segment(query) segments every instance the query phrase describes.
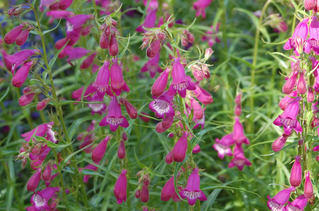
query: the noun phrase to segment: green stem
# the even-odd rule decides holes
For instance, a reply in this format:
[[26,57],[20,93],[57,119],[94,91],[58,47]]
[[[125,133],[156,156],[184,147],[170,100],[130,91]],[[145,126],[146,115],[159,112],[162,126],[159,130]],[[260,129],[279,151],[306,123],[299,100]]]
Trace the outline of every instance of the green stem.
[[[263,18],[265,14],[267,8],[271,2],[273,0],[268,0],[265,4],[262,10],[261,15],[259,19],[258,24],[256,27],[256,31],[254,45],[253,55],[253,59],[251,73],[251,81],[250,90],[251,92],[249,101],[250,107],[250,111],[253,112],[254,106],[254,90],[253,92],[255,85],[255,76],[257,60],[258,56],[258,52],[260,35],[260,30],[259,28],[262,24]],[[253,115],[252,114],[249,122],[251,123],[248,125],[248,129],[247,129],[249,133],[252,133],[254,129]]]

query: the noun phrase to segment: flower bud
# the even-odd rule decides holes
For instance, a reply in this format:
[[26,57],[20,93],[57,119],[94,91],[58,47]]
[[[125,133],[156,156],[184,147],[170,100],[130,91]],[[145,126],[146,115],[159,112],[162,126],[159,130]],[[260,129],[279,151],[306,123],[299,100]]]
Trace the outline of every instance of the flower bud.
[[118,150],[118,158],[120,159],[124,159],[126,154],[125,148],[125,144],[123,140],[121,140]]
[[29,179],[27,183],[27,190],[32,192],[36,192],[35,191],[40,181],[41,177],[41,169],[39,168]]
[[313,196],[313,187],[310,177],[310,173],[311,172],[307,171],[304,185],[304,196],[309,199]]
[[290,184],[295,187],[299,186],[301,184],[302,176],[302,170],[300,162],[300,156],[296,156],[295,161],[292,167],[290,177]]

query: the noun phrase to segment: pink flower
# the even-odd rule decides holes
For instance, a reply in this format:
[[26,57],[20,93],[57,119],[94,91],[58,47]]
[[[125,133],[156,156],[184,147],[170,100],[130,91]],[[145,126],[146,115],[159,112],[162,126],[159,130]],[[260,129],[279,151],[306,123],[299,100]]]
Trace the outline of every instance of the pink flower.
[[161,194],[161,200],[164,201],[169,201],[171,199],[176,202],[180,200],[175,190],[174,183],[174,176],[172,176],[165,184],[162,189]]
[[272,150],[275,152],[277,152],[281,150],[284,146],[287,140],[287,137],[283,135],[284,136],[281,136],[275,140],[272,144]]
[[60,10],[52,10],[50,11],[49,11],[45,14],[48,16],[52,18],[52,20],[57,19],[65,19],[69,17],[74,15],[74,13],[70,11]]
[[146,16],[144,20],[144,23],[136,28],[136,31],[144,33],[145,32],[146,32],[145,28],[151,28],[155,27],[156,21],[156,16],[157,8],[155,9],[153,9],[149,11],[148,10]]
[[145,203],[149,201],[149,194],[148,183],[143,183],[142,190],[141,188],[140,194],[140,198],[141,202],[144,202]]
[[107,146],[108,141],[110,140],[110,136],[108,136],[104,139],[96,146],[92,152],[92,160],[96,163],[98,164],[103,158],[105,154]]
[[135,107],[127,100],[123,98],[121,98],[120,101],[121,104],[124,104],[125,107],[127,112],[131,119],[136,119],[137,117],[137,111]]
[[308,199],[312,198],[313,194],[313,187],[310,177],[310,171],[307,171],[305,179],[304,188],[304,196]]
[[300,211],[304,210],[304,209],[307,205],[308,199],[303,195],[298,196],[293,202],[288,202],[288,205],[286,207],[286,211],[292,211],[296,210],[296,211],[300,210]]
[[239,118],[236,115],[235,120],[235,121],[233,129],[233,138],[236,142],[238,144],[242,144],[242,143],[246,144],[250,144],[249,140],[247,138],[244,133],[244,129],[241,123],[240,122]]
[[39,102],[38,103],[36,107],[37,110],[40,111],[44,109],[45,109],[45,108],[50,101],[50,98],[46,98],[41,101]]
[[124,159],[126,155],[125,144],[124,140],[121,140],[119,145],[117,154],[119,159]]
[[129,88],[126,83],[124,79],[122,69],[120,65],[118,64],[117,59],[113,59],[113,63],[110,69],[111,89],[112,87],[113,92],[118,96],[122,93],[122,91],[128,92],[130,91]]
[[123,169],[122,172],[118,178],[115,184],[114,189],[114,194],[117,200],[117,203],[120,204],[124,202],[126,202],[127,196],[127,180],[126,173],[127,175],[127,170]]
[[[33,194],[31,198],[32,207],[35,211],[46,210],[50,210],[55,208],[55,204],[56,198],[57,197],[56,192],[59,192],[60,188],[56,187],[48,187],[44,189]],[[31,209],[30,207],[29,210]]]
[[172,90],[176,92],[174,93],[178,92],[178,93],[181,97],[185,98],[186,94],[186,90],[193,90],[196,88],[192,86],[190,79],[186,76],[185,71],[183,66],[180,62],[180,59],[178,58],[174,61],[172,69],[172,82],[170,88]]
[[168,115],[170,116],[174,116],[175,114],[175,112],[173,108],[173,96],[168,92],[170,91],[167,91],[164,93],[159,97],[153,100],[149,105],[150,110],[152,110],[158,118],[163,118]]
[[188,144],[187,137],[187,133],[184,133],[182,137],[180,137],[178,141],[176,143],[172,151],[174,161],[177,162],[183,162],[185,158]]
[[152,87],[152,96],[158,97],[163,93],[166,88],[168,80],[169,73],[169,69],[167,69],[163,71],[160,75],[155,81]]
[[116,56],[118,53],[118,43],[116,39],[116,35],[117,34],[113,33],[111,35],[109,46],[109,54],[112,56]]
[[308,23],[309,19],[307,18],[305,18],[297,25],[294,32],[292,36],[285,44],[283,48],[286,50],[294,49],[294,51],[297,56],[303,52],[303,51],[307,51],[309,50],[305,48],[308,46],[305,46],[307,37],[308,35]]
[[228,156],[233,156],[232,151],[230,147],[231,145],[235,144],[235,140],[233,138],[233,134],[231,133],[232,134],[228,134],[223,137],[220,140],[217,138],[213,147],[218,153],[218,157],[221,159],[223,159],[225,155]]
[[210,93],[208,92],[202,88],[197,84],[196,83],[196,88],[193,92],[195,96],[199,101],[205,105],[207,105],[213,103],[213,99]]
[[[313,16],[309,27],[309,37],[307,41],[307,48],[311,48],[318,56],[319,53],[319,43],[318,45],[319,39],[319,22],[316,16]],[[306,53],[308,53],[307,51]]]
[[200,179],[199,172],[198,168],[194,168],[191,174],[188,179],[186,188],[182,189],[180,192],[180,196],[184,199],[186,198],[188,201],[189,205],[194,205],[196,202],[196,200],[205,201],[207,200],[206,196],[200,189]]
[[290,188],[285,189],[279,192],[272,198],[271,198],[268,196],[267,195],[268,200],[267,205],[269,209],[273,211],[282,210],[287,202],[289,201],[290,196],[291,192],[295,191],[295,189],[294,187],[290,187]]
[[196,0],[198,1],[194,2],[193,7],[196,11],[196,17],[201,16],[204,18],[206,18],[206,16],[205,9],[211,4],[213,0]]
[[298,94],[297,91],[294,91],[292,92],[288,95],[281,99],[279,103],[279,107],[283,110],[285,110],[288,105],[292,102],[293,102],[295,98],[296,98]]
[[4,36],[4,40],[6,44],[10,44],[14,43],[19,35],[23,30],[24,26],[21,24],[18,26],[17,26],[10,31],[11,32],[6,33],[5,38]]
[[21,65],[25,63],[25,61],[29,59],[33,56],[40,53],[41,52],[37,49],[24,49],[26,50],[22,50],[12,55],[8,55],[3,49],[2,51],[3,59],[6,66],[8,70],[10,70],[14,75],[14,71]]
[[41,169],[39,168],[29,179],[27,183],[27,190],[32,192],[36,192],[35,191],[40,181],[41,177]]
[[296,83],[298,75],[298,71],[294,71],[291,75],[286,81],[283,87],[282,86],[282,91],[283,93],[288,94],[292,93],[296,85]]
[[80,67],[80,69],[86,69],[90,67],[93,62],[95,57],[97,53],[95,52],[93,53],[86,58],[82,63]]
[[231,161],[228,166],[230,168],[232,168],[236,166],[241,172],[245,165],[247,166],[251,166],[251,163],[245,156],[241,145],[237,144],[236,143],[234,150],[234,157]]
[[306,10],[316,10],[317,7],[316,3],[317,5],[317,0],[304,0],[304,6]]
[[119,126],[123,127],[125,128],[129,126],[129,124],[127,120],[122,114],[120,105],[118,102],[117,98],[114,96],[112,98],[111,96],[111,101],[108,107],[108,113],[101,121],[99,125],[102,126],[104,126],[109,125],[112,132],[116,131]]
[[296,156],[295,161],[292,167],[290,177],[290,184],[295,187],[299,186],[301,184],[302,176],[302,170],[300,162],[300,156]]
[[94,81],[93,86],[97,88],[100,91],[98,92],[107,93],[111,96],[113,95],[110,89],[109,80],[110,76],[109,69],[109,62],[106,61],[100,69],[97,75],[95,82]]
[[200,146],[199,144],[196,144],[192,151],[193,154],[196,154],[200,152],[201,151]]
[[148,71],[152,79],[154,77],[157,72],[162,72],[162,70],[159,66],[159,61],[160,55],[158,52],[158,54],[154,56],[155,57],[149,59],[147,63],[142,67],[141,72],[146,72]]
[[278,126],[283,126],[284,128],[284,134],[288,136],[291,134],[293,128],[296,132],[296,133],[300,133],[303,131],[301,126],[297,119],[297,117],[299,113],[299,98],[297,98],[287,106],[283,113],[276,118],[273,123]]
[[31,60],[30,62],[26,62],[23,66],[20,67],[14,75],[12,79],[12,85],[16,87],[21,87],[25,81],[31,68],[33,64],[33,63]]

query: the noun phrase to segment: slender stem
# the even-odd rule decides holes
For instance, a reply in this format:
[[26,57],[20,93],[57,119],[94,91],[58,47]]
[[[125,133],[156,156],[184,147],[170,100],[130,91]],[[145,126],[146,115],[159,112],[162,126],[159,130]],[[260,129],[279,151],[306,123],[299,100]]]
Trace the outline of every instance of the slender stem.
[[[260,30],[259,26],[263,25],[262,24],[263,18],[268,7],[272,0],[268,0],[265,4],[262,10],[261,15],[258,22],[258,26],[256,26],[256,31],[254,45],[253,55],[253,59],[251,73],[251,80],[250,91],[251,91],[249,103],[250,103],[250,110],[253,111],[254,107],[254,94],[255,78],[256,67],[258,55],[259,42],[260,36]],[[248,126],[248,132],[251,133],[253,132],[254,128],[253,115],[251,115],[250,123]]]

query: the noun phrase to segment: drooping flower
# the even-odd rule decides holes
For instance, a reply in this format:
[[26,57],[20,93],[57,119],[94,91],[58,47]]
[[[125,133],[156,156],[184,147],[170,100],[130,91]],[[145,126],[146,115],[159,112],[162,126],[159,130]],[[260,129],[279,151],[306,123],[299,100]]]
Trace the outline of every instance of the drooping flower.
[[168,115],[170,116],[174,116],[175,113],[173,107],[173,95],[168,91],[167,91],[164,93],[159,97],[153,100],[149,105],[150,110],[151,110],[155,113],[157,117],[162,118],[163,118]]
[[235,140],[233,138],[233,134],[231,133],[226,135],[220,139],[216,138],[216,142],[215,143],[212,147],[218,152],[218,157],[221,159],[223,159],[225,155],[227,156],[231,156],[233,155],[232,151],[230,147],[231,145],[235,144]]
[[286,211],[300,211],[305,210],[303,209],[307,206],[308,200],[304,195],[302,195],[298,196],[293,202],[288,202],[288,205],[284,208],[286,208]]
[[124,159],[126,155],[125,144],[124,140],[121,140],[119,145],[117,154],[119,159]]
[[172,82],[170,88],[176,92],[174,93],[178,92],[178,93],[181,97],[185,98],[186,94],[186,90],[193,90],[196,88],[191,85],[190,78],[189,78],[186,76],[185,71],[183,66],[180,62],[180,59],[178,58],[174,61],[172,69]]
[[233,152],[234,157],[231,161],[228,166],[230,168],[232,168],[236,166],[241,172],[245,165],[247,166],[251,166],[251,162],[245,157],[242,147],[240,144],[236,144],[234,150],[234,154]]
[[206,14],[205,9],[211,4],[213,0],[196,0],[198,1],[194,2],[193,7],[196,11],[196,17],[201,16],[204,18],[206,18]]
[[102,140],[94,149],[92,152],[92,160],[96,163],[98,164],[103,158],[105,154],[107,146],[108,141],[110,140],[110,136],[108,136]]
[[82,63],[80,67],[80,69],[86,69],[90,67],[93,62],[95,57],[97,53],[95,52],[93,53],[86,58]]
[[100,91],[98,92],[108,93],[108,95],[112,96],[112,92],[110,91],[109,78],[110,78],[109,73],[109,62],[106,61],[100,69],[97,75],[95,82],[94,81],[93,86],[97,88]]
[[27,62],[17,70],[17,71],[14,75],[12,79],[12,85],[16,87],[21,87],[25,81],[31,68],[33,64],[33,63],[34,62],[31,61]]
[[165,184],[162,189],[161,194],[161,200],[164,201],[169,201],[171,199],[176,202],[180,200],[175,190],[174,183],[174,176],[172,176]]
[[59,192],[60,188],[58,187],[48,187],[44,189],[33,194],[31,198],[31,202],[32,206],[31,209],[29,206],[29,210],[33,210],[37,211],[44,210],[48,210],[55,209],[56,201],[56,197],[57,197],[56,193]]
[[299,98],[296,98],[294,101],[289,104],[282,114],[277,117],[274,121],[273,123],[278,126],[283,126],[284,128],[284,134],[288,136],[292,133],[292,130],[295,130],[296,133],[300,133],[303,131],[301,126],[297,119],[297,117],[299,113]]
[[290,195],[295,189],[294,187],[292,187],[282,190],[279,192],[272,198],[269,196],[267,196],[268,200],[267,205],[269,209],[273,211],[282,210],[287,202],[289,201]]
[[158,97],[163,93],[166,88],[168,80],[169,70],[170,69],[167,69],[163,71],[160,75],[155,81],[152,87],[152,96]]
[[185,188],[180,191],[180,195],[184,200],[185,198],[187,199],[189,204],[192,205],[194,205],[195,204],[197,200],[204,201],[208,200],[207,199],[205,194],[200,189],[200,179],[199,172],[198,168],[194,168],[191,174],[188,179],[186,188]]
[[41,101],[39,102],[38,103],[36,107],[37,110],[39,111],[45,109],[45,108],[50,101],[50,98],[46,98]]
[[308,199],[312,198],[313,194],[313,187],[310,177],[310,171],[307,171],[305,179],[304,188],[304,196]]
[[279,107],[283,110],[285,110],[290,103],[294,101],[294,100],[297,96],[298,95],[297,91],[294,91],[292,92],[288,95],[281,99],[279,103]]
[[300,156],[296,156],[295,161],[292,167],[290,177],[290,184],[295,187],[299,186],[301,184],[302,176],[302,170],[300,162]]
[[306,10],[315,10],[317,7],[316,2],[318,1],[316,0],[304,0],[304,6]]
[[213,99],[210,93],[205,90],[202,88],[197,84],[195,85],[196,89],[191,91],[193,92],[193,93],[198,100],[205,105],[207,105],[213,103]]
[[305,18],[297,25],[294,32],[292,36],[285,44],[283,48],[286,50],[294,49],[294,51],[297,56],[301,54],[302,52],[306,50],[307,51],[305,47],[308,34],[308,25],[309,19],[307,18]]
[[246,144],[250,144],[249,140],[247,138],[244,133],[244,129],[241,123],[240,122],[239,118],[236,115],[235,120],[235,121],[233,129],[233,138],[236,142],[238,144],[242,144],[242,143]]
[[111,97],[111,101],[108,107],[108,112],[106,116],[102,119],[99,125],[102,126],[104,126],[109,125],[112,132],[116,131],[119,126],[123,127],[125,128],[129,126],[129,124],[127,120],[122,114],[121,108],[116,96],[112,96],[114,97]]
[[284,134],[283,136],[281,136],[275,140],[272,144],[272,150],[275,152],[277,152],[281,150],[284,146],[287,140],[287,138]]
[[120,204],[124,202],[126,202],[127,196],[127,178],[126,173],[127,175],[127,170],[123,169],[121,174],[119,176],[115,184],[114,189],[114,194],[117,200],[117,203]]
[[182,137],[180,137],[178,141],[176,143],[172,151],[174,161],[177,162],[183,162],[185,158],[188,144],[187,137],[187,133],[184,133]]
[[158,52],[158,54],[154,56],[155,57],[149,59],[147,63],[146,62],[142,68],[141,67],[141,72],[146,72],[148,71],[152,79],[156,74],[158,72],[162,72],[162,70],[159,65],[160,54]]
[[39,168],[29,179],[27,183],[27,190],[33,192],[35,192],[36,188],[37,188],[41,178],[41,169]]
[[129,88],[126,83],[124,79],[122,69],[120,65],[118,63],[117,59],[113,59],[113,63],[110,69],[110,73],[111,87],[113,91],[118,97],[122,92],[123,91],[128,92],[130,91]]

